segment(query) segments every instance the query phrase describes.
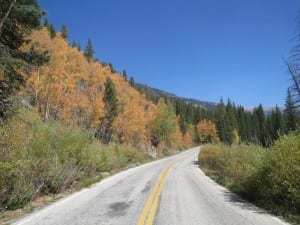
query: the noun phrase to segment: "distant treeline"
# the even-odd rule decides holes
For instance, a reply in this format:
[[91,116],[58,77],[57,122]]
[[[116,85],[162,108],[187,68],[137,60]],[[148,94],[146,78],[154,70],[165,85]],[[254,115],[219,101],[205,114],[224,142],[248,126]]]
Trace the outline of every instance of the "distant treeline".
[[179,118],[179,122],[181,131],[185,132],[188,125],[193,125],[198,133],[197,135],[198,139],[193,141],[199,144],[199,129],[196,129],[199,122],[203,120],[209,120],[216,124],[218,138],[223,143],[231,145],[233,143],[255,143],[260,144],[265,147],[272,145],[274,141],[278,139],[280,135],[286,134],[296,129],[299,122],[299,111],[295,102],[292,97],[290,89],[288,89],[284,109],[280,108],[277,106],[271,110],[265,111],[261,104],[257,107],[251,110],[247,110],[242,106],[238,106],[229,99],[226,104],[222,100],[212,109],[207,109],[201,105],[192,103],[184,99],[162,92],[158,94],[158,89],[154,93],[151,88],[138,88],[138,90],[145,94],[147,98],[156,103],[160,97],[164,97],[165,101],[171,103],[175,109],[176,114]]

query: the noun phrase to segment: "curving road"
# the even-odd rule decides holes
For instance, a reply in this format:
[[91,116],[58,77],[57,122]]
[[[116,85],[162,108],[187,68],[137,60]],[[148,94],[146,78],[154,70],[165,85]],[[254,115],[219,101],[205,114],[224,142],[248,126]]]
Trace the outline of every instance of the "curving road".
[[57,225],[55,224],[86,225],[94,224],[101,225],[149,225],[153,224],[164,225],[282,225],[286,223],[243,201],[239,198],[204,175],[202,171],[198,169],[197,160],[199,148],[194,148],[174,156],[161,160],[153,162],[119,173],[104,180],[89,188],[73,194],[53,204],[14,222],[15,225]]

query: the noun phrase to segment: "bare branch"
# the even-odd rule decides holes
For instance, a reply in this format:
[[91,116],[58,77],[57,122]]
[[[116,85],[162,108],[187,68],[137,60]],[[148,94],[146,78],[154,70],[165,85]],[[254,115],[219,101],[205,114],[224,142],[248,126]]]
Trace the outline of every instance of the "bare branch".
[[297,79],[297,74],[295,74],[295,70],[290,63],[286,62],[286,64],[288,68],[290,74],[294,83],[294,87],[296,91],[298,94],[299,96],[300,94],[300,88],[299,84],[300,85]]

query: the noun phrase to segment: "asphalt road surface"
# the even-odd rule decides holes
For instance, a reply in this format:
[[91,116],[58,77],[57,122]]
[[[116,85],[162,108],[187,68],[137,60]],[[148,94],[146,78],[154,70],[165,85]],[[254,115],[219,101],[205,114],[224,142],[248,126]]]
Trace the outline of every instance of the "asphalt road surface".
[[78,192],[60,200],[55,203],[22,218],[12,224],[25,225],[88,225],[92,224],[103,225],[150,225],[154,224],[161,225],[278,225],[287,224],[279,219],[245,202],[204,175],[197,165],[197,156],[200,148],[194,148],[174,156],[130,169],[107,178],[91,187]]

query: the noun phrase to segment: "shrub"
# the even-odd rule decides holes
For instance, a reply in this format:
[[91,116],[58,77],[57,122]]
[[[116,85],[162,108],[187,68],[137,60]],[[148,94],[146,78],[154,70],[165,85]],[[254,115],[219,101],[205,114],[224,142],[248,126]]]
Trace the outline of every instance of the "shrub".
[[[199,156],[200,166],[212,172],[217,181],[246,198],[267,207],[273,211],[285,214],[288,212],[295,215],[299,215],[300,207],[300,133],[295,133],[281,137],[271,149],[266,149],[256,145],[242,146],[235,145],[231,147],[220,145],[213,146],[209,145],[202,148]],[[299,218],[297,216],[293,218]]]
[[[18,113],[7,122],[4,126],[0,127],[0,208],[15,209],[23,206],[28,202],[40,195],[52,193],[59,193],[70,187],[75,181],[86,180],[90,183],[94,180],[99,181],[99,173],[104,172],[110,172],[115,169],[119,169],[129,164],[142,162],[148,159],[145,154],[137,150],[130,146],[123,146],[115,144],[104,146],[92,139],[88,132],[72,126],[63,126],[61,123],[52,121],[46,123],[41,120],[37,113],[27,110],[21,109]],[[97,180],[92,178],[97,176]]]

